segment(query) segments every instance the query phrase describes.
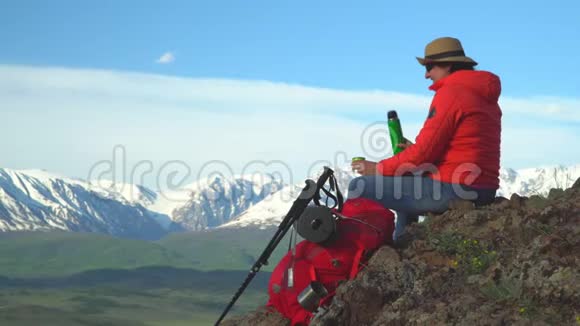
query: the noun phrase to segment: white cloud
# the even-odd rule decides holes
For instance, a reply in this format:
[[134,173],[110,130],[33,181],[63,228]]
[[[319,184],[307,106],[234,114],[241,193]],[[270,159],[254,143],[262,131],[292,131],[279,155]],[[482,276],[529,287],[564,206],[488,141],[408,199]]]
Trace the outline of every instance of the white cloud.
[[570,98],[564,98],[549,96],[534,96],[536,97],[522,98],[514,98],[508,97],[500,99],[500,104],[505,111],[516,114],[525,119],[528,116],[556,121],[580,122],[580,99]]
[[157,63],[162,64],[168,64],[174,62],[176,58],[173,52],[166,52],[160,56],[156,61]]
[[147,106],[152,106],[156,104],[184,106],[223,112],[282,112],[295,111],[315,112],[321,114],[358,114],[380,112],[380,118],[385,115],[387,108],[395,107],[399,110],[423,111],[429,105],[430,97],[403,93],[376,90],[364,91],[347,91],[334,89],[318,88],[268,81],[245,81],[225,79],[196,79],[147,74],[100,70],[81,70],[73,69],[0,66],[0,72],[4,74],[0,81],[0,86],[7,82],[18,84],[37,95],[44,92],[67,95],[63,99],[70,100],[69,93],[82,94],[84,99],[88,96],[108,99],[110,104],[114,105],[120,101],[148,101]]
[[[99,160],[110,159],[113,146],[120,144],[125,146],[129,168],[144,160],[151,161],[155,169],[160,169],[164,163],[174,160],[186,162],[194,173],[210,160],[221,160],[228,163],[238,175],[245,165],[256,160],[285,162],[292,170],[297,182],[305,175],[312,162],[322,159],[333,160],[338,152],[344,152],[347,157],[361,155],[361,143],[365,128],[377,120],[385,120],[385,111],[394,108],[407,118],[403,121],[406,135],[412,138],[420,128],[431,97],[421,95],[376,90],[354,91],[310,87],[265,81],[247,81],[216,79],[196,79],[114,71],[32,67],[0,65],[0,104],[3,124],[0,130],[0,146],[7,155],[0,156],[0,167],[25,168],[40,168],[86,178],[89,167]],[[558,140],[570,144],[580,142],[577,130],[572,127],[559,127],[560,123],[580,123],[578,99],[543,98],[505,98],[502,103],[505,114],[518,119],[504,119],[502,164],[516,168],[558,162],[568,164],[580,161],[580,154],[558,144]],[[526,127],[526,121],[549,116],[553,123]],[[549,137],[557,131],[557,141]],[[154,178],[150,177],[147,182],[154,185]],[[527,146],[532,138],[535,146]]]
[[580,163],[580,152],[574,149],[580,142],[580,134],[577,127],[564,127],[548,126],[541,128],[529,128],[512,125],[502,131],[502,146],[501,164],[506,167],[523,168],[527,168],[556,165],[560,164],[565,165],[572,165]]

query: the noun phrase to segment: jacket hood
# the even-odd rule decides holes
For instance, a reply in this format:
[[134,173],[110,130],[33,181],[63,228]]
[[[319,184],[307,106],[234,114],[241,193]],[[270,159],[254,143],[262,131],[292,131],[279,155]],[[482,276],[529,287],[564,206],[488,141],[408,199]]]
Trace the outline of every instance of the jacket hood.
[[491,72],[483,71],[460,70],[460,71],[455,72],[448,76],[439,80],[428,88],[435,91],[446,85],[458,85],[469,88],[490,102],[497,102],[501,93],[501,82],[499,77]]

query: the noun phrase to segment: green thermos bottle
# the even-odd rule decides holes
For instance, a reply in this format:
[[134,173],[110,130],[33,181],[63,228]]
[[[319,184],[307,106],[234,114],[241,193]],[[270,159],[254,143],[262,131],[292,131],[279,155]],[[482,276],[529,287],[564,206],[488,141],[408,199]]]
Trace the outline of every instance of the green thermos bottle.
[[404,149],[396,145],[404,143],[404,139],[400,122],[396,110],[388,111],[388,126],[390,137],[391,142],[393,149],[393,154],[397,154]]

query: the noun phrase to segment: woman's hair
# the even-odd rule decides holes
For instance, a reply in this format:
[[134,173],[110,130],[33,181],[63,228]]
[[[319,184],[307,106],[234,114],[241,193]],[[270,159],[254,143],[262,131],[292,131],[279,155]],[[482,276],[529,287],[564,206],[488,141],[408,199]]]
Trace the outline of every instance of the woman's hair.
[[462,70],[475,70],[474,65],[475,64],[464,62],[455,62],[450,64],[450,73],[451,73]]

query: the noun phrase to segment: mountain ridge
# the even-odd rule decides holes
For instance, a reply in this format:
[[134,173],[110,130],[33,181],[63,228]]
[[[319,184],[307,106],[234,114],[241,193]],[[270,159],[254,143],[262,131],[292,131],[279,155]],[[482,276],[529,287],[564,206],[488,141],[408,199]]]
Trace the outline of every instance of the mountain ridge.
[[[528,197],[534,195],[547,196],[552,188],[558,188],[565,189],[571,187],[575,180],[580,179],[580,164],[566,167],[562,165],[533,168],[520,169],[516,170],[507,168],[500,169],[500,187],[497,192],[496,196],[509,198],[514,193],[519,195]],[[284,200],[277,199],[278,194],[274,194],[268,198],[271,201],[261,203],[249,209],[241,215],[220,227],[246,227],[251,226],[266,227],[270,227],[278,225],[290,208],[293,200],[299,193],[302,188],[297,185],[290,185],[280,191],[284,191]],[[345,167],[336,169],[335,173],[339,186],[346,198],[348,183],[356,176],[350,169],[350,167]]]
[[[0,168],[0,231],[47,230],[59,230],[93,232],[132,238],[155,239],[174,231],[196,231],[214,228],[233,228],[256,227],[264,229],[278,225],[303,187],[303,183],[288,185],[270,175],[245,175],[228,178],[217,176],[198,180],[178,190],[159,192],[143,186],[100,180],[86,181],[53,174],[43,170],[16,170]],[[565,166],[559,165],[514,170],[505,167],[500,170],[500,186],[497,195],[507,197],[514,193],[524,196],[540,195],[547,196],[551,188],[568,188],[580,175],[580,165]],[[348,184],[356,175],[347,167],[339,167],[334,170],[340,188],[346,193]]]
[[16,170],[0,168],[0,231],[26,231],[59,230],[102,233],[122,237],[146,239],[157,239],[170,232],[187,230],[191,231],[200,230],[223,223],[277,190],[281,187],[281,182],[270,176],[266,177],[262,176],[258,182],[250,182],[248,175],[236,179],[213,178],[197,181],[181,194],[181,200],[167,201],[161,204],[170,204],[169,214],[157,209],[163,194],[139,185],[117,183],[107,180],[98,180],[86,181],[53,174],[40,170]]

